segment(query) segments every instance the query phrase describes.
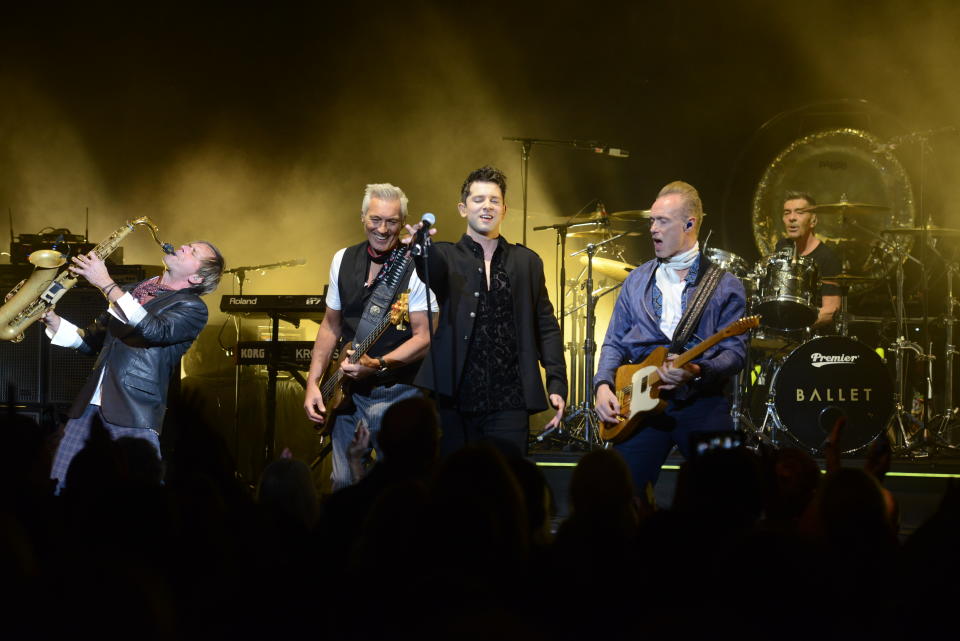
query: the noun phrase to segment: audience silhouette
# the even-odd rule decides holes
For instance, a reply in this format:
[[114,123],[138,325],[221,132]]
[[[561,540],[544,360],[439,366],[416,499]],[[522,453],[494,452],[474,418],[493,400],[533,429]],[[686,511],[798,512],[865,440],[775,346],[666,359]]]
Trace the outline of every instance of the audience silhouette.
[[[71,465],[62,495],[56,497],[47,473],[58,430],[12,412],[4,414],[0,440],[0,573],[5,589],[5,626],[12,638],[99,637],[166,639],[274,638],[365,639],[386,636],[455,639],[693,638],[726,634],[744,638],[879,638],[940,632],[950,621],[960,528],[960,485],[951,484],[935,514],[901,544],[898,507],[883,483],[890,466],[889,444],[881,438],[870,448],[864,468],[843,467],[834,446],[844,426],[840,420],[828,439],[825,475],[805,450],[767,447],[710,450],[683,464],[669,510],[637,498],[625,463],[613,449],[583,454],[570,479],[569,496],[555,496],[537,464],[498,442],[480,442],[438,459],[438,415],[429,400],[415,398],[399,402],[387,412],[378,438],[382,456],[355,485],[321,497],[309,466],[288,451],[266,466],[254,490],[240,481],[223,438],[181,406],[177,439],[165,464],[139,439],[112,439],[99,423]],[[557,501],[569,501],[569,516],[557,523]]]

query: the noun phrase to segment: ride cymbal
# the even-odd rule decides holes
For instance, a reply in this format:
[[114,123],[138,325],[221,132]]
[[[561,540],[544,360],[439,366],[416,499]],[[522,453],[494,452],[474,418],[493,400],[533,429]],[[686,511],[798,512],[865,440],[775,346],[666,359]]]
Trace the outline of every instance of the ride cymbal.
[[951,237],[960,236],[960,229],[946,228],[940,227],[933,225],[929,225],[925,227],[912,227],[885,229],[880,232],[884,234],[895,235],[899,234],[908,235],[919,235],[925,232],[931,235],[941,237]]
[[855,203],[844,200],[836,203],[832,203],[822,204],[807,208],[806,211],[821,214],[863,214],[882,213],[890,211],[890,207],[881,205],[862,203]]

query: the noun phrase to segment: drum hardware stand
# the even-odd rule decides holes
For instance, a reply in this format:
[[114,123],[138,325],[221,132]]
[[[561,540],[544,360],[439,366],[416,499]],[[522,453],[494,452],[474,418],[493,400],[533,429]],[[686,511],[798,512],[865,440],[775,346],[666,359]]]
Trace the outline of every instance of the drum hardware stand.
[[900,255],[896,256],[896,293],[897,299],[895,308],[897,323],[897,340],[888,348],[895,354],[895,378],[897,385],[894,392],[894,412],[888,423],[887,430],[894,430],[894,435],[901,444],[898,453],[907,453],[914,452],[926,444],[922,442],[923,425],[920,431],[921,439],[915,442],[911,441],[907,426],[915,423],[916,419],[906,410],[905,401],[907,394],[903,352],[912,351],[921,359],[928,359],[921,346],[907,340],[905,308],[903,298],[904,272],[903,265],[905,257],[915,260],[898,242],[896,247]]
[[[947,264],[947,312],[944,318],[945,335],[943,413],[928,422],[927,428],[921,431],[919,442],[911,444],[907,450],[925,448],[957,452],[960,448],[952,443],[950,437],[950,429],[957,427],[957,410],[954,406],[953,391],[953,367],[954,357],[959,354],[953,341],[954,308],[958,304],[954,297],[953,279],[958,270],[958,263],[952,262]],[[932,355],[928,360],[928,381],[932,381]],[[944,258],[934,247],[930,248],[942,259]],[[928,390],[928,396],[932,396],[932,390]]]
[[587,252],[587,280],[581,285],[586,293],[586,324],[583,347],[584,361],[582,376],[584,398],[558,425],[545,431],[538,436],[536,441],[541,442],[555,431],[566,432],[566,436],[572,441],[568,447],[575,447],[590,450],[609,446],[600,439],[599,426],[599,419],[596,414],[593,399],[593,379],[595,368],[595,308],[597,300],[603,295],[617,289],[619,286],[611,288],[598,295],[593,293],[593,258],[597,249],[604,245],[620,238],[626,234],[619,234],[599,243],[589,244],[583,249],[573,253],[571,257]]

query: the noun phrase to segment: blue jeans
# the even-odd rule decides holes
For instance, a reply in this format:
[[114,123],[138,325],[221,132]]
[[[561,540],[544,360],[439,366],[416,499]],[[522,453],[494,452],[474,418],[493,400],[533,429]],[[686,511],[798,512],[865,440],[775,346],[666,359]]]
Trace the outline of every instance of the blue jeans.
[[689,403],[675,404],[672,400],[664,413],[649,416],[629,439],[615,446],[616,450],[622,454],[631,472],[635,493],[641,496],[648,482],[655,485],[662,466],[673,447],[677,446],[684,458],[689,459],[691,436],[698,432],[733,430],[729,399],[722,395],[697,397]]
[[383,417],[389,407],[398,401],[422,395],[421,391],[414,386],[398,383],[393,385],[372,388],[369,395],[353,394],[351,398],[355,409],[350,413],[336,415],[332,433],[332,471],[331,476],[332,488],[335,492],[354,483],[349,465],[348,447],[360,422],[364,423],[371,434],[371,447],[380,455],[377,445],[377,438]]

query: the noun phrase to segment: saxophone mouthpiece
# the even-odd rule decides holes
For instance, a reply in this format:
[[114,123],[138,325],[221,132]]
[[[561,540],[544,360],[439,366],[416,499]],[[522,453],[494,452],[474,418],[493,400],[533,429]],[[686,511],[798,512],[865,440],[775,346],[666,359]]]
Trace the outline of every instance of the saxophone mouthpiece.
[[161,248],[164,253],[171,255],[175,254],[175,250],[172,244],[168,243],[162,243]]

